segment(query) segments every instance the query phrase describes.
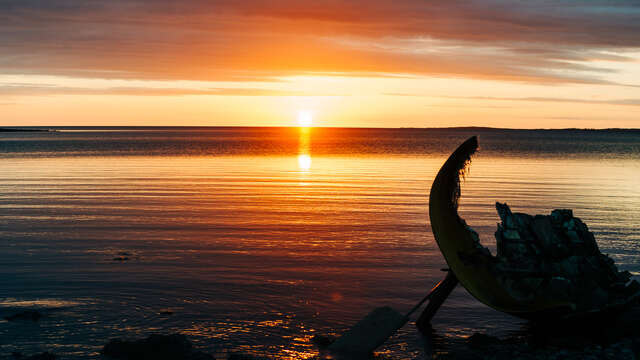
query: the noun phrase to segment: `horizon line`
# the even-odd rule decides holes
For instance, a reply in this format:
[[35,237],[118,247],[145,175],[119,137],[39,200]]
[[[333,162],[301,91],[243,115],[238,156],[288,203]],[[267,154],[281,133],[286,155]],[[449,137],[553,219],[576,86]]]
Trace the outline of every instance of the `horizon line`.
[[307,127],[295,126],[260,126],[238,125],[126,125],[122,126],[114,125],[44,125],[24,126],[0,125],[0,130],[5,129],[9,129],[13,130],[18,129],[39,129],[46,130],[56,128],[150,128],[148,129],[157,128],[219,128],[272,128],[276,129],[285,128],[302,128],[335,129],[343,129],[382,130],[386,129],[393,130],[481,130],[511,130],[534,131],[566,131],[570,130],[575,131],[640,131],[640,128],[621,128],[617,127],[609,128],[578,128],[574,127],[562,128],[508,128],[484,126],[461,126],[439,127],[368,127],[346,126],[311,126]]

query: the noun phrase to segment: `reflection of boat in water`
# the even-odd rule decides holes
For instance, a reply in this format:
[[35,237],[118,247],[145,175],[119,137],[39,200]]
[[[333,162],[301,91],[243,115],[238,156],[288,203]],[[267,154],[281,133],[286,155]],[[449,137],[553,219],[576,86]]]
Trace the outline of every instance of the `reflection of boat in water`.
[[478,146],[477,137],[472,137],[459,146],[451,155],[439,171],[432,185],[429,202],[429,211],[432,229],[437,243],[451,270],[472,296],[490,307],[522,318],[537,319],[548,318],[552,316],[569,317],[583,316],[623,307],[630,304],[640,296],[640,284],[630,280],[629,272],[619,272],[609,257],[600,253],[592,235],[581,221],[573,216],[570,210],[556,210],[547,216],[512,213],[506,204],[496,204],[502,221],[496,233],[498,251],[496,257],[480,244],[478,234],[460,218],[457,211],[460,194],[460,180]]

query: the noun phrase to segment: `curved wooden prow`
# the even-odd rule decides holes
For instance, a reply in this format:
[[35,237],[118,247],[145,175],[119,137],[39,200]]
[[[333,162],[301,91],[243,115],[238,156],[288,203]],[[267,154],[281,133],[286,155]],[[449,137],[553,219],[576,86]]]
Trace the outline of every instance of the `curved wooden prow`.
[[566,299],[552,298],[546,294],[536,294],[533,298],[523,299],[509,292],[504,285],[505,277],[496,270],[496,258],[492,256],[489,250],[481,245],[477,234],[458,214],[458,202],[461,194],[460,181],[464,177],[473,155],[479,147],[477,137],[473,136],[460,145],[449,157],[438,173],[431,187],[429,203],[429,214],[434,237],[450,269],[470,294],[483,303],[497,310],[525,318],[529,318],[538,314],[567,314],[575,309],[575,305]]

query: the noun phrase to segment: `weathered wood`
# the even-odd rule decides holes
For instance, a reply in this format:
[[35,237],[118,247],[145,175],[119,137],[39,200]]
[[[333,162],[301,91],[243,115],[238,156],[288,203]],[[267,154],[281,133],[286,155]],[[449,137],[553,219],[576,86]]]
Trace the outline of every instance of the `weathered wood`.
[[383,343],[399,329],[407,323],[411,314],[417,310],[425,302],[431,299],[437,289],[440,289],[440,296],[443,299],[437,299],[438,305],[432,307],[433,314],[437,310],[451,290],[445,293],[442,290],[450,286],[456,287],[457,281],[452,272],[448,271],[446,278],[441,281],[418,303],[404,316],[393,309],[387,306],[375,309],[329,346],[328,350],[338,353],[357,355],[369,354]]
[[430,322],[440,307],[451,293],[458,283],[458,280],[452,271],[449,270],[445,278],[434,287],[431,291],[431,296],[427,305],[422,313],[416,322],[416,325],[420,331],[424,333],[427,332],[430,327]]
[[408,321],[408,318],[388,306],[375,309],[329,346],[329,350],[336,352],[357,355],[365,355],[370,353],[385,342],[391,336]]

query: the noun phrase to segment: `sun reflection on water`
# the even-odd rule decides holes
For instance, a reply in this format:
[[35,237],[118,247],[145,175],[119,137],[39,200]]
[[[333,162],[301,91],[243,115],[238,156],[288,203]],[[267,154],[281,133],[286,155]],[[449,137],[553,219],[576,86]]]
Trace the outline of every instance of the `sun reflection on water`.
[[307,172],[310,170],[312,162],[311,155],[311,146],[310,142],[311,128],[309,127],[299,127],[299,137],[298,160],[298,167],[301,172]]
[[311,159],[310,155],[306,154],[299,154],[298,157],[298,165],[300,170],[304,172],[306,172],[310,170],[311,166]]

